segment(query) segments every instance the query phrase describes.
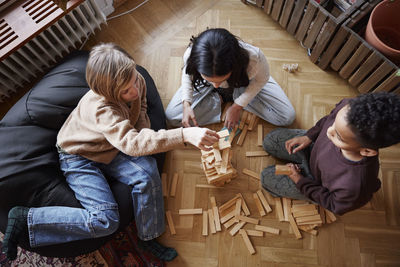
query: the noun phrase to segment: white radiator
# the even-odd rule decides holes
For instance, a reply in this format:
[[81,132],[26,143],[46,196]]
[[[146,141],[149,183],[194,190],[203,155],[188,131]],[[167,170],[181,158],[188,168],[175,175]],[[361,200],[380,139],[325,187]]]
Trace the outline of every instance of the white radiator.
[[[2,102],[21,87],[32,81],[36,77],[42,74],[72,50],[79,49],[82,44],[96,29],[100,29],[102,23],[106,23],[106,18],[94,0],[87,0],[49,27],[40,34],[20,48],[14,52],[0,63],[0,102]],[[5,29],[4,22],[0,21],[0,29]]]

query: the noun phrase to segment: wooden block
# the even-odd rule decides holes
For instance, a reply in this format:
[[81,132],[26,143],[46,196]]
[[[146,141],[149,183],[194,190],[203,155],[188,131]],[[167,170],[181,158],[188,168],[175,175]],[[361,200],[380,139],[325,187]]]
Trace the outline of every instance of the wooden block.
[[249,176],[258,180],[260,180],[260,175],[257,173],[253,171],[246,168],[245,167],[242,171],[242,173],[243,173]]
[[232,142],[236,134],[237,129],[238,131],[238,126],[237,124],[231,132],[229,136],[229,141],[228,139],[229,143],[233,144],[232,143]]
[[223,224],[226,229],[227,229],[231,226],[236,223],[236,221],[235,217],[233,217],[225,223]]
[[248,117],[250,117],[248,124],[248,130],[251,131],[253,130],[254,124],[257,117],[255,114],[252,114]]
[[321,218],[319,214],[318,214],[316,215],[315,215],[299,217],[296,218],[296,223],[310,222],[313,221],[321,221],[322,224],[322,222]]
[[230,144],[229,140],[225,140],[225,138],[221,138],[220,140],[219,138],[218,146],[220,150],[227,149],[225,148],[230,148],[231,146],[231,142]]
[[240,221],[244,221],[248,223],[255,224],[257,225],[259,222],[259,220],[254,218],[244,216],[240,215],[239,214],[238,218]]
[[325,210],[326,217],[326,221],[327,223],[331,223],[337,220],[336,219],[336,218],[334,214],[330,211],[326,209]]
[[292,213],[294,218],[302,217],[307,216],[315,215],[319,213],[318,212],[317,210],[311,210],[309,211],[300,211],[294,212]]
[[284,217],[282,205],[281,200],[281,198],[275,198],[275,206],[276,212],[278,216],[279,221],[284,221]]
[[309,204],[311,203],[305,200],[297,200],[293,199],[292,202],[292,204],[293,206],[298,205],[302,205]]
[[178,181],[179,176],[178,173],[174,173],[173,179],[171,185],[170,191],[170,195],[171,197],[175,197],[176,192],[176,188]]
[[244,126],[247,119],[248,113],[247,111],[243,110],[239,125],[239,129],[241,129],[242,130]]
[[212,210],[210,209],[208,209],[208,216],[210,228],[211,233],[214,234],[216,233],[215,222]]
[[235,217],[238,222],[238,217],[240,216],[241,208],[242,199],[240,198],[239,197],[236,201],[235,212]]
[[202,214],[203,212],[202,208],[197,208],[199,209],[179,209],[179,215],[189,215]]
[[213,151],[215,158],[215,162],[220,162],[222,160],[221,155],[219,150],[214,148]]
[[275,175],[290,175],[292,172],[290,167],[285,165],[275,165]]
[[243,196],[241,193],[236,194],[242,199],[241,205],[245,215],[248,216],[250,215],[250,212]]
[[162,188],[163,196],[166,197],[168,196],[168,191],[167,184],[168,186],[167,179],[167,175],[166,173],[162,173],[161,177],[162,183]]
[[246,246],[250,253],[251,254],[255,254],[255,251],[253,246],[248,236],[246,231],[242,229],[239,230],[241,231],[239,231],[243,239]]
[[263,137],[264,139],[263,132],[263,126],[262,124],[258,124],[258,134],[257,145],[261,147],[263,146]]
[[289,220],[289,216],[288,216],[290,212],[290,199],[286,198],[282,198],[283,206],[284,220],[288,222]]
[[265,232],[261,231],[248,229],[247,231],[246,229],[247,234],[250,236],[264,237],[263,236],[264,234],[263,233]]
[[222,159],[221,168],[220,172],[222,173],[226,173],[227,172],[227,168],[229,164],[229,158],[230,148],[227,148],[222,151]]
[[235,210],[234,210],[230,212],[224,216],[220,219],[220,222],[223,224],[229,220],[233,217],[235,216]]
[[255,230],[257,230],[273,234],[278,235],[279,235],[280,229],[269,227],[267,226],[255,225]]
[[254,120],[253,120],[250,122],[248,130],[251,131],[255,128],[255,125],[257,125],[259,119],[255,114],[254,116]]
[[169,227],[171,234],[171,235],[175,235],[176,233],[174,225],[172,218],[171,211],[167,210],[166,213],[166,215]]
[[220,139],[224,138],[228,136],[229,136],[229,130],[227,129],[225,129],[216,133],[219,135]]
[[221,227],[220,218],[218,210],[218,209],[216,206],[212,208],[213,210],[213,212],[215,223],[217,233],[219,231],[221,231]]
[[244,126],[237,142],[237,145],[241,146],[243,143],[247,133],[248,127],[249,126],[245,125]]
[[245,124],[249,126],[251,119],[251,118],[253,114],[249,112],[245,111],[245,112],[249,113],[247,115]]
[[294,212],[307,211],[317,211],[317,206],[313,204],[309,204],[305,205],[295,205],[291,207],[291,210],[294,214]]
[[221,212],[226,209],[230,207],[235,204],[238,197],[241,197],[237,195],[235,197],[221,205],[219,208],[220,213]]
[[308,230],[307,225],[301,225],[297,227],[302,231],[309,233],[315,236],[319,235],[318,234],[318,231],[314,229],[309,229]]
[[208,156],[203,160],[210,164],[215,160],[215,156],[213,154]]
[[233,236],[237,234],[236,233],[246,224],[246,222],[242,222],[244,221],[237,223],[231,230],[229,233]]
[[258,190],[256,193],[258,196],[266,212],[267,213],[273,212],[272,211],[272,209],[269,204],[267,200],[261,190]]
[[253,157],[266,156],[270,155],[267,152],[263,151],[246,151],[246,157]]
[[257,193],[254,193],[253,196],[255,203],[261,217],[266,215],[266,214],[259,198]]
[[288,214],[288,219],[294,233],[296,237],[296,239],[301,239],[302,237],[302,236],[296,223],[294,219],[292,214]]
[[208,236],[208,213],[207,211],[203,211],[203,224],[202,235],[204,236]]
[[324,224],[326,223],[326,216],[325,209],[323,207],[319,206],[319,211],[323,225]]

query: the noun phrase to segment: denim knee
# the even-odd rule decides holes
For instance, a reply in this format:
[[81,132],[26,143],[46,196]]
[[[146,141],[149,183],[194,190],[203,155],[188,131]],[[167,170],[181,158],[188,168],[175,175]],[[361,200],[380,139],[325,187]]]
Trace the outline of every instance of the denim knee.
[[119,226],[119,214],[118,209],[106,209],[104,210],[99,210],[95,212],[91,212],[90,217],[91,228],[93,232],[94,237],[97,237],[110,235],[117,231],[117,230]]

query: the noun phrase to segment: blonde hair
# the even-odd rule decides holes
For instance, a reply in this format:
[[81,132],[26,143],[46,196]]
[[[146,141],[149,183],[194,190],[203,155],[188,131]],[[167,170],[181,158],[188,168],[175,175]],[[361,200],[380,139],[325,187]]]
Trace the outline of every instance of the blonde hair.
[[[117,45],[112,43],[107,43],[103,44],[99,44],[92,48],[87,64],[86,71],[86,79],[91,90],[100,95],[104,96],[109,101],[119,104],[121,101],[121,92],[131,80],[136,70],[136,64],[131,56],[123,49]],[[138,72],[140,85],[142,87],[144,83],[143,77]]]

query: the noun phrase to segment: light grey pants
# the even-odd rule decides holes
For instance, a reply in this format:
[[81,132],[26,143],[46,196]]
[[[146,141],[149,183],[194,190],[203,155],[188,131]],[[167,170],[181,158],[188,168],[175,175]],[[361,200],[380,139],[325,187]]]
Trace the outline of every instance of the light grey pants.
[[[304,136],[307,130],[297,129],[278,128],[266,135],[263,142],[264,149],[271,155],[277,158],[293,163],[298,164],[300,167],[302,175],[313,178],[309,168],[309,159],[312,148],[312,145],[293,154],[289,155],[285,147],[285,142],[288,140],[297,136]],[[284,197],[288,198],[308,200],[297,188],[295,183],[286,175],[275,175],[275,165],[271,165],[264,169],[261,174],[261,183],[263,187],[275,197]]]
[[[255,114],[269,123],[279,126],[284,126],[289,125],[295,120],[295,111],[287,96],[281,88],[271,76],[269,80],[261,90],[244,109]],[[200,126],[220,122],[221,112],[221,101],[218,93],[215,91],[213,86],[205,87],[199,89],[200,92],[194,90],[193,97],[193,102],[191,106],[194,112],[197,121]],[[166,110],[166,115],[169,125],[175,127],[181,126],[182,116],[183,118],[182,88],[181,86],[173,97]],[[246,87],[240,87],[233,90],[233,99],[237,98],[245,91]]]

